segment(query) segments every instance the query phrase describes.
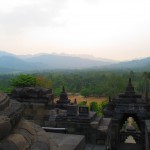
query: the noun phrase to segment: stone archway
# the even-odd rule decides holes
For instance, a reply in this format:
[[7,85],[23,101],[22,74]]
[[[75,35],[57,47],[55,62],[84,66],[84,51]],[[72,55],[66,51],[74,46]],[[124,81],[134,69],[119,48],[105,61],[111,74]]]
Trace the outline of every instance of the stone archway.
[[120,125],[120,142],[123,143],[133,143],[131,144],[141,143],[141,127],[140,122],[138,118],[135,114],[125,114],[122,118]]
[[130,118],[134,119],[133,120],[136,124],[140,131],[141,129],[141,123],[139,117],[135,114],[123,114],[123,115],[120,121],[120,129],[121,129],[125,122]]

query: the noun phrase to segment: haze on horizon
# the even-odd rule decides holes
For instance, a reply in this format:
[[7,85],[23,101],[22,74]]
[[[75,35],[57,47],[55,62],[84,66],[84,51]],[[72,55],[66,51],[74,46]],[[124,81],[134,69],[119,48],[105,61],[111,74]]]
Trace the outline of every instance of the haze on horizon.
[[1,3],[0,8],[0,50],[5,50],[5,51],[17,54],[25,54],[48,53],[84,54],[93,55],[92,56],[117,60],[128,60],[137,58],[150,57],[150,16],[149,18],[150,10],[150,1],[148,0],[99,0],[25,0],[6,0],[4,1],[0,0]]

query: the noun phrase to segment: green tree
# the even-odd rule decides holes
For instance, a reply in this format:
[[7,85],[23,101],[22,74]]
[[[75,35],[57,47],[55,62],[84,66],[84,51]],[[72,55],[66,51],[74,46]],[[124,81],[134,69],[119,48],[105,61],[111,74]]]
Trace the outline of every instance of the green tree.
[[90,105],[90,110],[93,111],[97,112],[99,108],[98,103],[96,102],[91,102]]
[[17,76],[14,78],[10,80],[12,81],[10,81],[12,86],[17,87],[27,87],[36,86],[36,77],[32,75],[25,74],[21,74]]
[[42,87],[45,88],[51,88],[52,86],[51,80],[48,79],[48,78],[41,76],[37,76],[36,79],[36,86]]
[[103,115],[102,110],[102,109],[101,105],[96,102],[91,102],[90,105],[90,110],[94,111],[94,113],[95,111],[98,116],[99,116]]
[[79,106],[86,106],[87,102],[85,101],[81,101],[79,104]]
[[106,100],[102,102],[101,105],[102,109],[103,109],[107,106],[108,102],[108,100],[107,102]]
[[81,90],[81,95],[85,97],[89,97],[91,93],[90,94],[90,89],[86,88],[85,88]]
[[104,108],[107,106],[108,102],[109,101],[103,101],[100,105],[101,114],[104,114]]
[[54,92],[53,90],[55,96],[57,97],[60,96],[61,92],[62,92],[62,88],[55,88]]

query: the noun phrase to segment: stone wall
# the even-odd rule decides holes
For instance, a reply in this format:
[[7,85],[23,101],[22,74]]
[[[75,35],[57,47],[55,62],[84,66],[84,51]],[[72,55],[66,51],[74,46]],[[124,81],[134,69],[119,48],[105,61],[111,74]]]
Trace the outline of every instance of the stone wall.
[[25,87],[21,88],[16,88],[12,91],[11,96],[13,98],[21,102],[26,103],[42,103],[46,105],[53,105],[54,103],[54,95],[52,93],[52,89],[48,89],[39,87]]
[[24,108],[23,114],[24,118],[32,121],[41,126],[45,126],[45,122],[47,122],[49,117],[49,109],[55,108],[54,107],[54,96],[52,92],[52,89],[48,89],[39,87],[25,87],[21,88],[15,88],[11,94],[11,96],[12,98],[17,100],[23,104]]
[[[63,144],[62,141],[55,138],[51,135],[51,133],[46,133],[41,127],[34,123],[28,121],[22,118],[23,109],[24,109],[23,105],[15,100],[10,99],[7,95],[0,93],[0,106],[4,106],[0,108],[0,150],[83,150],[85,146],[84,137],[85,136],[81,136],[67,135],[68,136],[63,135],[60,137],[63,137]],[[72,138],[77,142],[71,143],[72,141],[67,142],[69,141],[67,140]],[[59,137],[59,134],[55,134],[55,137]]]
[[145,148],[146,150],[150,150],[150,120],[146,120],[145,123]]

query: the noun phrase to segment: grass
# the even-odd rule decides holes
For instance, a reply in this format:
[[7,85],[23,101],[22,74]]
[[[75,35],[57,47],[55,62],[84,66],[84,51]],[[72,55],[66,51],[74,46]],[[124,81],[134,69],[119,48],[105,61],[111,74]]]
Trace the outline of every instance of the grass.
[[104,101],[108,99],[105,97],[99,97],[101,98],[93,97],[89,97],[85,98],[84,96],[78,95],[69,95],[68,98],[72,101],[70,102],[74,102],[75,98],[78,104],[79,103],[83,101],[87,101],[87,105],[88,105],[92,102],[98,102],[96,103],[100,104]]

